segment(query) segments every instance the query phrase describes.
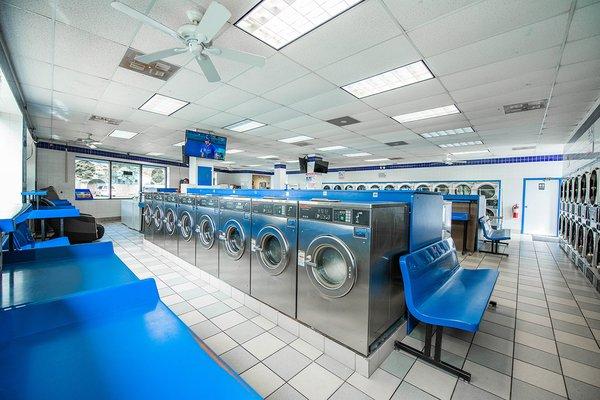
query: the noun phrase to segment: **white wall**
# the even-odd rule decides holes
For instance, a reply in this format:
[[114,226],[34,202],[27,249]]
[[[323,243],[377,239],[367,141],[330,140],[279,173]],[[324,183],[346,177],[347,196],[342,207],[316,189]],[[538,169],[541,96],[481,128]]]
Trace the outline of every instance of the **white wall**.
[[[505,217],[504,228],[520,229],[521,219],[521,213],[518,219],[512,219],[512,205],[517,203],[522,211],[523,178],[532,177],[562,177],[562,162],[536,162],[531,163],[499,164],[437,167],[384,170],[345,172],[342,180],[338,172],[328,173],[323,176],[323,182],[379,182],[422,181],[493,180],[501,180],[501,214]],[[287,176],[288,184],[299,184],[301,188],[305,187],[303,174],[293,174]],[[384,178],[379,176],[385,174]]]
[[21,192],[23,183],[22,178],[23,167],[22,160],[22,129],[23,119],[20,113],[6,112],[0,111],[0,159],[2,163],[0,175],[0,186],[2,194],[0,196],[0,216],[5,217],[11,217],[14,213],[20,209],[22,200]]
[[[37,180],[38,188],[46,187],[51,185],[55,187],[60,197],[70,200],[83,213],[88,213],[93,215],[98,218],[111,218],[120,217],[121,212],[120,199],[111,199],[78,201],[74,201],[75,161],[76,156],[85,157],[85,155],[61,151],[38,148],[37,155]],[[173,187],[178,188],[179,179],[187,176],[187,168],[173,167],[167,167],[169,187]],[[111,158],[97,156],[93,156],[93,158],[110,160]],[[118,159],[113,159],[117,161],[125,161]]]

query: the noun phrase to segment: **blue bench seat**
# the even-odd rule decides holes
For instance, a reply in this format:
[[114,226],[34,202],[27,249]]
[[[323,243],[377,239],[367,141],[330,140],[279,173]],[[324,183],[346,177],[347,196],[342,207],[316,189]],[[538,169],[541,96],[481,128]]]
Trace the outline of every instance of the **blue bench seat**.
[[484,216],[479,219],[479,223],[486,241],[491,243],[491,251],[480,250],[481,252],[499,255],[503,255],[508,256],[508,253],[499,253],[499,244],[503,244],[508,246],[508,243],[502,241],[510,240],[511,238],[509,229],[494,229],[491,224],[490,218],[488,216]]
[[[425,347],[423,351],[411,347],[401,342],[396,342],[396,347],[468,381],[471,377],[468,372],[441,361],[441,347],[444,328],[454,328],[472,332],[477,331],[486,309],[490,302],[490,298],[499,274],[496,269],[465,269],[460,266],[453,240],[448,238],[400,258],[400,265],[409,317],[407,326],[409,333],[418,322],[424,323],[426,328]],[[436,328],[435,354],[431,358],[431,341]]]

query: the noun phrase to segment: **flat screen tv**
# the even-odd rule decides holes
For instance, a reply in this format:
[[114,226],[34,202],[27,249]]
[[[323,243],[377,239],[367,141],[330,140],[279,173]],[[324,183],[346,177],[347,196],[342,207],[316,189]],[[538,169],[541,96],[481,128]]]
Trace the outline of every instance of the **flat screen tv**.
[[301,173],[306,173],[307,171],[307,158],[305,157],[300,157],[299,160],[299,168]]
[[329,162],[321,160],[315,160],[314,171],[316,173],[326,173],[328,172],[328,168]]
[[187,130],[186,133],[186,139],[184,147],[184,155],[208,159],[223,160],[225,159],[227,141],[227,137],[217,136],[212,134]]

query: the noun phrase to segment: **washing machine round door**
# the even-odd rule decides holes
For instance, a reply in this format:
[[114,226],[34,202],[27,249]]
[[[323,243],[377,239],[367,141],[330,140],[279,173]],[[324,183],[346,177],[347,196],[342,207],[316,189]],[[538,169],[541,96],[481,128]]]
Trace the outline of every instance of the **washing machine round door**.
[[384,190],[395,190],[395,187],[392,185],[386,185],[384,188]]
[[346,185],[344,190],[354,190],[354,189],[353,185]]
[[223,233],[224,233],[224,239],[223,237],[225,251],[232,259],[236,260],[240,259],[243,255],[245,250],[246,237],[242,227],[237,221],[233,220],[229,220],[225,225]]
[[430,187],[427,185],[425,184],[421,184],[423,185],[419,185],[416,189],[418,191],[424,191],[428,192],[431,191]]
[[183,211],[180,216],[178,224],[180,230],[181,238],[188,242],[193,238],[194,228],[194,223],[192,215],[187,211]]
[[372,185],[370,188],[370,190],[380,190],[380,186],[378,185]]
[[460,195],[470,195],[471,193],[471,187],[465,184],[459,184],[455,189],[455,194]]
[[399,190],[403,191],[406,190],[412,190],[412,187],[409,185],[401,185],[399,188]]
[[485,185],[481,185],[478,189],[479,195],[483,195],[486,199],[490,199],[494,197],[496,194],[496,190],[492,185],[488,184],[483,184]]
[[594,243],[594,237],[593,232],[590,228],[586,233],[585,246],[585,252],[584,256],[589,263],[591,264],[593,259]]
[[168,235],[171,236],[176,232],[177,217],[176,212],[172,209],[169,208],[165,214],[165,230]]
[[329,190],[332,188],[328,185],[324,185],[326,186],[323,186],[323,190]]
[[154,226],[155,230],[159,230],[158,231],[162,230],[162,229],[164,225],[164,215],[163,211],[161,207],[157,206],[154,210],[153,214]]
[[150,205],[146,204],[144,207],[143,212],[143,217],[144,227],[150,227],[153,221],[153,215],[152,210]]
[[440,184],[436,186],[434,190],[435,192],[440,193],[444,195],[449,194],[450,190],[447,184]]
[[198,243],[204,248],[208,250],[212,248],[215,242],[215,226],[213,221],[211,217],[207,215],[202,215],[199,219],[196,227],[196,231],[198,239]]
[[308,276],[315,287],[325,296],[335,298],[344,296],[350,291],[356,282],[357,274],[357,270],[356,259],[345,243],[336,237],[326,235],[315,238],[309,245],[305,254],[305,263]]
[[589,203],[591,204],[596,204],[597,188],[598,178],[597,174],[597,170],[596,169],[591,172],[590,176],[589,197]]
[[342,190],[342,186],[340,185],[335,185],[333,189],[334,190]]
[[358,185],[357,188],[357,190],[366,190],[366,186],[364,185]]
[[258,255],[258,259],[260,264],[267,273],[273,276],[279,275],[285,270],[289,263],[290,257],[290,247],[288,242],[283,234],[278,228],[271,226],[264,226],[257,235],[255,244]]

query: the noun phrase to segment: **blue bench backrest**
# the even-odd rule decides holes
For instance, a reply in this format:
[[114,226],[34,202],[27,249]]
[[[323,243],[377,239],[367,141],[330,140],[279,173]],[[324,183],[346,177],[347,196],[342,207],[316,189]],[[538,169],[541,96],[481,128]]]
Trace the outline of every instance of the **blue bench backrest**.
[[23,222],[16,225],[16,229],[13,234],[13,243],[16,250],[22,249],[24,246],[29,245],[35,242],[35,240],[30,231],[26,222]]
[[410,311],[430,297],[431,294],[442,286],[454,273],[459,266],[459,264],[453,239],[449,238],[428,246],[422,249],[400,258],[400,265],[404,286],[407,305]]

